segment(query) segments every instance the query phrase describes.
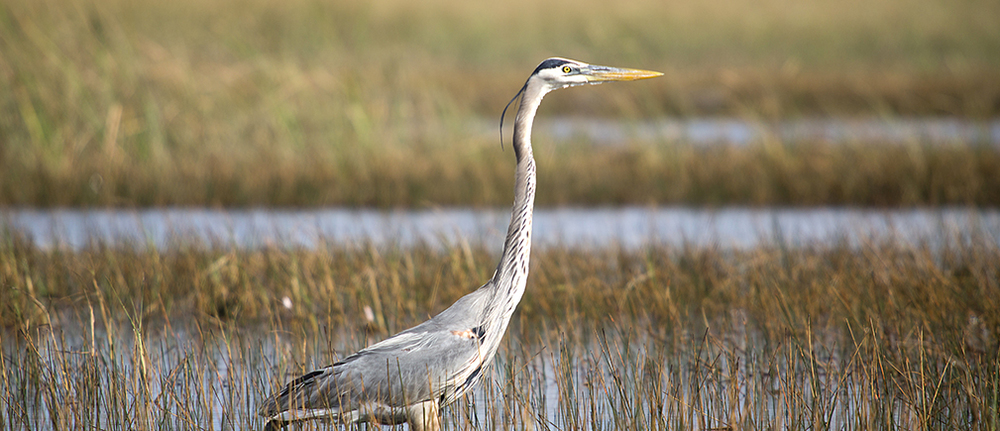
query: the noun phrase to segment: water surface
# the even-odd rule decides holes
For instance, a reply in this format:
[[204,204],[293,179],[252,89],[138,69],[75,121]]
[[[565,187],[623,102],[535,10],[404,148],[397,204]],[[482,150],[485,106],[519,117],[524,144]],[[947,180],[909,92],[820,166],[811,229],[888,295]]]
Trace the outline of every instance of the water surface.
[[[569,327],[548,334],[543,344],[521,342],[516,325],[483,382],[465,399],[442,411],[446,429],[649,429],[648,423],[672,429],[701,422],[712,428],[738,422],[736,418],[752,414],[754,423],[779,425],[807,413],[820,402],[832,429],[880,419],[870,408],[885,405],[865,388],[888,383],[862,372],[866,368],[851,360],[852,346],[843,336],[825,331],[815,331],[816,345],[809,354],[781,347],[791,339],[767,340],[747,325],[737,311],[734,319],[720,321],[717,328],[662,338],[631,329],[611,327],[562,339]],[[262,429],[263,421],[255,412],[265,396],[302,373],[331,363],[373,340],[341,330],[331,333],[306,329],[239,328],[226,324],[187,327],[184,322],[147,322],[142,326],[103,321],[97,316],[97,326],[80,325],[83,314],[54,325],[0,337],[5,363],[0,388],[6,387],[0,406],[11,416],[0,424],[15,429],[202,429],[219,430]],[[346,429],[316,421],[303,429]],[[823,365],[819,373],[811,372],[807,358],[817,358]],[[889,405],[886,410],[898,414],[906,409]]]
[[[410,246],[419,243],[438,245],[465,242],[501,246],[509,219],[508,209],[481,210],[461,208],[386,211],[330,208],[313,210],[278,210],[264,209],[238,210],[174,209],[124,210],[51,210],[11,209],[0,212],[2,222],[44,249],[57,246],[78,249],[94,241],[168,247],[182,239],[252,248],[268,246],[313,248],[323,244],[364,244]],[[626,207],[618,208],[560,208],[535,210],[534,237],[536,247],[620,247],[632,249],[650,245],[684,245],[747,248],[774,242],[792,246],[847,244],[854,247],[875,241],[940,244],[947,239],[978,239],[1000,244],[1000,211],[965,208],[881,210],[841,208],[784,209],[751,209],[745,208],[697,209],[678,207]]]
[[[653,119],[633,122],[609,119],[566,117],[547,117],[537,120],[534,130],[540,137],[557,141],[581,141],[601,145],[617,145],[629,143],[653,143],[678,142],[700,146],[725,144],[741,146],[767,140],[778,140],[782,142],[813,142],[887,144],[925,144],[934,145],[963,144],[1000,146],[1000,119],[982,121],[944,117],[902,118],[807,118],[764,121],[736,118]],[[496,122],[482,120],[477,132],[485,135],[488,131],[496,135]]]

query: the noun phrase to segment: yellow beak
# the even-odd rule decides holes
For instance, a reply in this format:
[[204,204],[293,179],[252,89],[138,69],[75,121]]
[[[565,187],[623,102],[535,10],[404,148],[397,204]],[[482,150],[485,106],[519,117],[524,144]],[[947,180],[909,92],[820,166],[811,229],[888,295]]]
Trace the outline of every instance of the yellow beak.
[[589,83],[596,83],[614,81],[629,81],[652,78],[664,75],[659,72],[635,69],[619,68],[607,66],[589,65],[586,69],[581,71],[583,75],[587,76]]

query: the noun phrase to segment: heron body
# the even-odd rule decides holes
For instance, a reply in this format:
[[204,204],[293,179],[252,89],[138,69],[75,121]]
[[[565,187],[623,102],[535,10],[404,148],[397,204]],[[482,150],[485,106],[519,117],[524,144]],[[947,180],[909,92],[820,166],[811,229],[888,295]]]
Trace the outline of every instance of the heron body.
[[520,97],[514,128],[513,146],[516,159],[515,194],[511,217],[500,260],[493,277],[478,289],[466,295],[431,319],[357,352],[332,365],[310,372],[290,382],[279,392],[265,399],[258,412],[268,420],[268,428],[278,428],[292,422],[313,419],[332,419],[342,423],[371,422],[388,425],[408,422],[414,431],[440,429],[439,409],[455,401],[477,384],[495,355],[512,315],[524,292],[529,269],[533,207],[536,185],[536,172],[530,137],[534,116],[544,95],[556,89],[586,84],[643,79],[662,75],[657,72],[592,65],[563,58],[551,58],[542,62],[532,73],[513,101]]

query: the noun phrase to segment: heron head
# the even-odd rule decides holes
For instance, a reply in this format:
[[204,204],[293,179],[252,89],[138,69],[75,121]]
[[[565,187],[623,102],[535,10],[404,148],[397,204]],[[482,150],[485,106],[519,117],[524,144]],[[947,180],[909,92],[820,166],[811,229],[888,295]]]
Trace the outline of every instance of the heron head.
[[588,64],[579,61],[558,57],[554,57],[545,60],[538,65],[524,85],[505,107],[501,114],[500,125],[501,146],[503,141],[503,122],[507,110],[514,101],[521,97],[524,104],[525,98],[536,107],[546,93],[557,89],[588,84],[597,84],[614,81],[628,81],[644,79],[662,76],[660,72]]
[[628,81],[651,78],[661,76],[661,72],[594,65],[564,58],[554,57],[545,60],[539,64],[532,74],[532,78],[539,78],[550,87],[549,91],[562,88],[587,84],[598,84],[613,81]]

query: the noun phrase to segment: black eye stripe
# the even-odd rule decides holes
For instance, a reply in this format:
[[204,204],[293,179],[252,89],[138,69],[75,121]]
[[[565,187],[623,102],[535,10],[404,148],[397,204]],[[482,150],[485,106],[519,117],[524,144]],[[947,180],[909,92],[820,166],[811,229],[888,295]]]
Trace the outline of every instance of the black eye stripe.
[[549,59],[542,62],[535,70],[532,74],[536,74],[540,71],[546,69],[553,69],[568,63],[566,60],[558,59]]

